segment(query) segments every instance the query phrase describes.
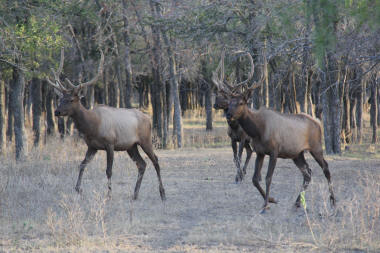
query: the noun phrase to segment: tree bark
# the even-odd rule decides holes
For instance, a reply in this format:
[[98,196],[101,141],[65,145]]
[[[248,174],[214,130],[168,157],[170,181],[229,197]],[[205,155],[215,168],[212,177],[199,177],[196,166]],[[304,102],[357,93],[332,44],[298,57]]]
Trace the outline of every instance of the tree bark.
[[206,62],[203,58],[201,61],[201,72],[203,77],[202,80],[202,87],[205,87],[205,100],[206,120],[206,131],[210,131],[213,129],[212,122],[212,102],[211,97],[212,93],[212,89],[210,86],[210,84],[211,82],[207,72],[206,66],[207,66]]
[[54,134],[55,128],[53,109],[53,100],[54,92],[52,87],[51,87],[44,79],[43,84],[46,88],[45,106],[46,116],[46,132],[49,136]]
[[356,138],[357,136],[356,142],[360,144],[361,142],[362,144],[362,129],[363,125],[362,121],[363,105],[363,85],[362,81],[359,81],[359,86],[356,92],[356,98],[357,102],[356,107],[356,125],[357,133]]
[[205,100],[206,118],[206,131],[210,131],[213,129],[212,120],[213,117],[212,112],[212,102],[211,97],[212,93],[212,89],[209,84],[207,89],[205,95]]
[[377,111],[378,112],[377,119],[377,124],[379,128],[380,126],[380,89],[378,81],[379,83],[380,81],[380,75],[376,80],[377,85],[378,83],[377,96],[377,106],[378,104]]
[[109,106],[113,107],[117,107],[118,95],[118,90],[117,85],[114,81],[110,81],[109,84],[108,88],[109,88],[108,92],[109,100]]
[[370,115],[370,119],[372,127],[372,143],[375,144],[377,143],[377,119],[378,113],[377,111],[378,107],[377,102],[378,86],[376,82],[376,80],[372,80],[371,89],[371,96],[370,101],[371,99]]
[[324,128],[325,146],[327,154],[341,154],[341,143],[340,139],[341,129],[341,113],[340,94],[339,90],[342,86],[339,73],[336,72],[337,66],[337,61],[332,53],[328,53],[326,57],[325,64],[325,68],[326,77],[322,77],[323,90],[324,94],[322,94],[323,120]]
[[24,74],[21,70],[15,67],[13,70],[13,80],[14,78],[13,86],[13,90],[11,100],[12,109],[14,118],[14,124],[15,146],[15,150],[16,160],[20,160],[24,155],[24,118],[23,103],[25,83]]
[[4,115],[5,107],[4,92],[5,94],[4,85],[4,81],[2,80],[0,75],[0,154],[2,154],[4,150],[5,143],[4,136],[4,126],[5,120]]
[[[163,99],[162,95],[163,91],[163,87],[161,77],[160,75],[161,71],[161,58],[160,53],[161,53],[160,30],[158,24],[151,24],[152,34],[153,39],[152,54],[152,69],[153,73],[152,74],[153,78],[152,89],[152,95],[154,104],[152,104],[153,110],[153,126],[157,133],[157,135],[161,142],[163,142],[163,120],[164,122],[163,115]],[[150,0],[151,14],[156,20],[157,15],[160,11],[160,7],[158,3],[152,0]]]
[[125,89],[125,105],[128,109],[132,107],[131,103],[132,91],[132,70],[130,56],[130,45],[129,26],[127,9],[128,5],[127,4],[127,0],[122,0],[123,6],[123,13],[124,31],[123,35],[124,39],[125,49],[125,55],[124,59],[125,65],[126,80]]
[[351,138],[352,142],[356,143],[357,141],[357,129],[356,116],[356,112],[357,100],[354,96],[354,98],[350,99],[350,124],[352,136]]
[[31,88],[32,104],[33,124],[33,130],[34,140],[33,142],[35,147],[39,147],[40,137],[40,123],[42,111],[42,99],[41,80],[37,78],[33,78],[31,82]]
[[269,108],[269,76],[268,71],[267,54],[267,50],[266,46],[267,44],[267,40],[265,37],[264,41],[263,60],[264,64],[263,68],[264,74],[264,82],[263,101],[263,105],[267,108]]
[[[182,123],[181,110],[179,98],[178,82],[177,78],[176,69],[175,57],[173,52],[172,47],[166,32],[162,31],[164,42],[166,47],[169,60],[169,70],[170,80],[171,92],[170,96],[172,96],[172,100],[174,104],[173,127],[173,134],[175,141],[176,147],[181,148],[182,146]],[[169,101],[169,105],[171,108],[171,104]],[[167,113],[170,115],[170,112]]]
[[348,82],[347,81],[344,88],[343,103],[343,114],[342,127],[344,130],[344,143],[347,144],[351,143],[352,141],[351,123],[350,122],[351,117],[350,102],[349,93],[350,87]]
[[57,124],[58,126],[58,132],[60,133],[60,137],[63,141],[66,132],[65,129],[65,121],[63,117],[59,117],[58,120]]
[[7,122],[7,127],[6,136],[7,142],[10,142],[10,144],[13,140],[13,124],[14,126],[13,119],[13,108],[11,103],[13,94],[14,87],[13,89],[14,84],[14,80],[11,80],[10,84],[7,89],[7,104],[8,109]]

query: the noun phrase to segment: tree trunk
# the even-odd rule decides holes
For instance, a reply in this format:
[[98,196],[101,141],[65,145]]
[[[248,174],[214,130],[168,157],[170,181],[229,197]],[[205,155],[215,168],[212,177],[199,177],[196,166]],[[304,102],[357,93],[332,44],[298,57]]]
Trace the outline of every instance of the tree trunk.
[[109,100],[109,106],[113,107],[117,107],[118,95],[118,90],[117,85],[114,81],[110,81],[109,84],[108,88],[109,88],[108,92]]
[[59,117],[58,120],[57,124],[58,126],[58,132],[60,133],[60,137],[63,141],[65,134],[65,121],[63,117]]
[[264,64],[263,68],[264,74],[264,84],[263,101],[263,105],[267,108],[269,108],[269,79],[268,72],[267,55],[266,56],[267,52],[266,46],[267,44],[267,40],[265,37],[264,43],[263,58]]
[[[380,90],[379,85],[377,91],[378,91],[377,96],[377,106],[378,104],[377,113],[378,111],[377,120],[377,124],[380,128]],[[378,82],[379,79],[377,79],[376,82]],[[380,76],[378,77],[380,78]]]
[[129,26],[127,8],[127,0],[122,0],[123,6],[123,13],[124,31],[123,36],[124,34],[125,51],[125,55],[124,59],[125,65],[126,80],[125,91],[125,105],[128,109],[132,107],[131,103],[132,91],[132,70],[130,56],[130,45],[129,30]]
[[207,90],[206,91],[205,96],[205,100],[206,118],[206,131],[210,131],[213,129],[212,122],[212,102],[211,97],[212,93],[212,89],[209,84],[208,86],[209,86]]
[[43,84],[46,88],[45,106],[46,116],[46,131],[47,135],[53,135],[55,130],[54,116],[53,111],[53,100],[54,92],[52,87],[46,83],[45,79],[43,82]]
[[1,78],[1,75],[0,77],[0,154],[2,154],[4,150],[5,143],[4,136],[4,126],[5,120],[4,115],[5,107],[4,92],[5,94],[4,86],[4,82]]
[[13,108],[11,102],[12,104],[13,89],[14,91],[13,85],[14,87],[14,80],[11,80],[10,84],[7,89],[7,104],[8,109],[7,122],[7,127],[6,136],[7,142],[10,142],[10,144],[13,140],[13,124],[14,126],[13,119]]
[[24,155],[24,118],[23,103],[25,83],[24,74],[22,71],[17,68],[13,68],[13,80],[14,78],[13,86],[13,90],[11,100],[12,109],[14,118],[14,126],[15,144],[16,160],[20,160]]
[[211,98],[212,94],[212,89],[209,84],[211,84],[210,83],[206,67],[207,65],[206,61],[203,59],[201,59],[201,71],[203,78],[202,82],[202,87],[205,87],[205,100],[206,120],[206,131],[210,131],[213,129],[212,122],[212,102]]
[[[166,32],[162,31],[164,42],[166,47],[169,60],[169,70],[170,80],[171,92],[170,96],[172,96],[172,100],[174,103],[173,127],[173,134],[175,141],[176,147],[181,148],[182,146],[182,123],[181,110],[179,98],[178,81],[176,75],[176,68],[175,57],[173,52],[172,47]],[[170,117],[170,112],[168,112],[168,113]],[[171,108],[171,102],[170,105]]]
[[351,143],[352,141],[351,123],[350,122],[351,117],[350,102],[349,93],[350,87],[348,82],[347,81],[344,88],[343,103],[343,116],[342,127],[344,130],[344,143],[347,144]]
[[[152,52],[152,68],[153,74],[152,72],[153,79],[152,88],[152,94],[154,98],[154,104],[152,105],[153,109],[154,119],[154,123],[153,125],[157,133],[157,135],[161,142],[163,141],[163,109],[163,99],[162,95],[163,91],[163,87],[161,77],[160,75],[161,71],[161,55],[160,57],[161,49],[160,34],[160,30],[157,24],[153,24],[151,25],[153,41]],[[160,13],[160,8],[159,3],[152,0],[150,0],[151,13],[154,18],[157,18],[157,13]]]
[[363,104],[363,88],[362,90],[363,85],[361,81],[360,82],[359,86],[356,92],[357,103],[356,106],[356,122],[357,136],[356,142],[360,144],[361,142],[362,144],[362,128],[363,124],[362,122]]
[[352,136],[351,138],[352,142],[356,143],[357,141],[357,128],[356,117],[356,113],[357,99],[355,98],[351,99],[350,100],[350,124]]
[[336,73],[337,66],[337,62],[334,56],[330,53],[327,54],[325,65],[327,75],[326,76],[327,78],[323,77],[322,81],[324,94],[322,94],[323,120],[324,128],[325,146],[327,154],[341,154],[341,144],[340,140],[341,128],[341,106],[340,101],[339,90],[342,85],[340,81],[340,73]]
[[377,80],[373,80],[371,86],[371,97],[370,99],[371,101],[370,116],[372,128],[372,143],[375,144],[377,143],[377,118],[378,114],[377,110],[378,108],[377,101],[378,87],[376,81]]
[[33,123],[34,147],[38,147],[39,146],[40,138],[40,122],[42,111],[42,96],[41,91],[42,93],[41,86],[41,80],[37,78],[33,78],[31,82],[31,87],[32,105]]

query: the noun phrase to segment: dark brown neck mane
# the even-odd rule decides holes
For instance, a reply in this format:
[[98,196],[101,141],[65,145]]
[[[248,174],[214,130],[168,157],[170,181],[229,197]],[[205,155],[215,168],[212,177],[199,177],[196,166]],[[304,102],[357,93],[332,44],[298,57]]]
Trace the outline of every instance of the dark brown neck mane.
[[239,124],[248,135],[253,138],[260,137],[260,136],[262,132],[260,131],[261,127],[259,121],[258,121],[256,113],[252,111],[246,106],[245,107],[244,111],[242,115],[238,120]]
[[75,126],[78,130],[81,133],[85,135],[92,135],[95,130],[96,130],[97,122],[99,121],[97,116],[96,115],[92,110],[88,110],[83,106],[79,103],[79,104],[76,108],[75,106],[74,112],[71,116],[74,122]]

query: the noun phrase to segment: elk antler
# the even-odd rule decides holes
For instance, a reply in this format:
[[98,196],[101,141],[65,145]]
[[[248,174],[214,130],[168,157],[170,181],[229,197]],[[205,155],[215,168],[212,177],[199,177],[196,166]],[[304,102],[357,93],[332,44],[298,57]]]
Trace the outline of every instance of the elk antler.
[[[212,80],[215,85],[219,91],[226,92],[224,93],[230,94],[231,86],[224,82],[224,64],[225,50],[223,50],[221,55],[221,59],[216,70],[212,72]],[[217,73],[220,71],[220,74]]]
[[100,49],[101,56],[100,63],[99,61],[98,71],[95,77],[89,81],[84,83],[80,83],[78,86],[74,86],[67,78],[67,80],[70,85],[76,87],[76,88],[78,91],[84,88],[94,84],[98,79],[101,75],[103,71],[104,57],[103,51],[101,50]]
[[237,84],[232,87],[232,91],[235,92],[242,86],[246,84],[252,79],[254,72],[254,62],[252,57],[250,53],[248,52],[239,50],[234,52],[235,54],[244,53],[248,56],[250,63],[251,67],[250,72],[247,79]]
[[61,55],[59,67],[57,72],[56,73],[52,67],[51,70],[54,76],[55,82],[51,81],[47,76],[46,79],[50,85],[52,85],[55,89],[56,91],[61,92],[66,92],[68,91],[61,83],[59,79],[59,75],[60,76],[63,69],[64,57],[64,49],[62,46],[61,51]]
[[245,90],[244,93],[245,94],[249,94],[255,89],[261,86],[263,83],[265,79],[265,77],[263,73],[263,70],[262,73],[260,81],[256,82]]

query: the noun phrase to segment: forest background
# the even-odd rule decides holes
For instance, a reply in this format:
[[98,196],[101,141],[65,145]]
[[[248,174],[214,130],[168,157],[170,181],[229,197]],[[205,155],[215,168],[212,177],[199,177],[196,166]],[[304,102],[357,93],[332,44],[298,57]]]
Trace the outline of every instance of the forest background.
[[[73,134],[73,125],[70,119],[53,117],[53,112],[59,98],[47,83],[46,78],[52,76],[51,68],[58,69],[61,48],[65,49],[65,61],[61,79],[68,78],[75,83],[87,81],[96,74],[101,48],[106,56],[103,74],[97,85],[86,89],[83,103],[88,109],[99,103],[117,107],[137,107],[151,114],[156,146],[164,148],[184,147],[184,136],[182,118],[187,112],[199,112],[206,117],[205,130],[213,130],[213,114],[212,103],[216,90],[211,80],[212,73],[216,68],[222,51],[226,49],[226,74],[228,82],[234,83],[245,79],[250,67],[246,57],[230,54],[235,50],[245,50],[252,54],[255,65],[255,75],[252,81],[264,80],[262,86],[253,93],[252,108],[265,106],[281,112],[294,113],[304,112],[322,119],[324,130],[324,141],[326,154],[340,154],[346,144],[363,142],[363,112],[369,111],[372,130],[372,143],[378,142],[377,129],[380,124],[380,53],[380,0],[282,0],[278,1],[220,0],[169,1],[87,0],[0,0],[0,153],[11,149],[17,159],[22,158],[31,149],[43,145],[49,137],[59,133],[62,139]],[[34,141],[28,146],[27,131]]]

